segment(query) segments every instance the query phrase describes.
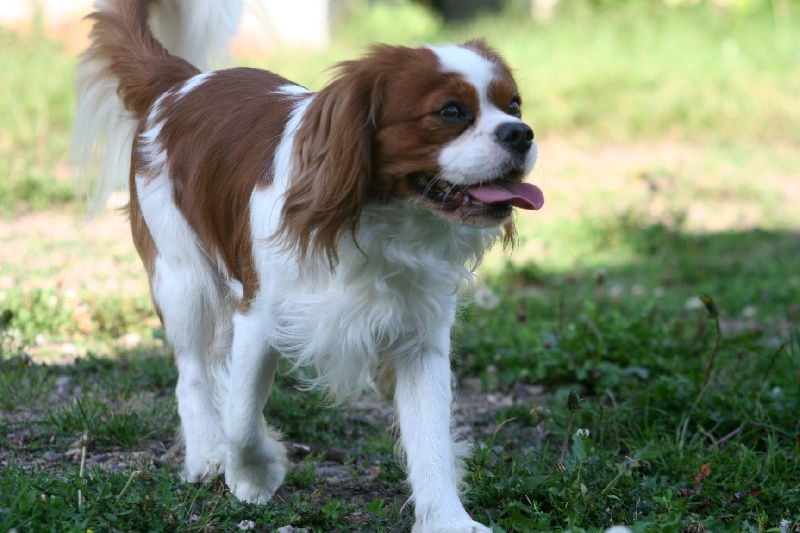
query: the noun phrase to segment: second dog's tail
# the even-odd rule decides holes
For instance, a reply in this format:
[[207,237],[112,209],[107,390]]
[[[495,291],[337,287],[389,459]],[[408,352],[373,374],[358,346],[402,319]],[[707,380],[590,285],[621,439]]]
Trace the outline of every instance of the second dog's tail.
[[[204,68],[207,64],[207,54],[214,48],[224,47],[235,32],[242,6],[242,0],[96,0],[94,12],[88,18],[93,21],[90,46],[80,57],[76,77],[77,115],[73,141],[75,155],[87,178],[92,213],[101,210],[112,191],[125,188],[130,170],[132,142],[138,123],[161,95],[199,73],[199,68],[180,56],[186,56]],[[171,54],[152,33],[148,18],[171,49]]]

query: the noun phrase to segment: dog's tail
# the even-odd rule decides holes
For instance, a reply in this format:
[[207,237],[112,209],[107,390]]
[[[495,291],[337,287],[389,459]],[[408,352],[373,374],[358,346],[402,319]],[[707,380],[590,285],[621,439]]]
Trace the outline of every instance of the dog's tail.
[[[80,56],[76,77],[77,115],[73,138],[73,152],[86,180],[91,213],[97,213],[102,208],[114,190],[124,189],[129,179],[132,142],[139,122],[162,94],[194,76],[208,65],[208,56],[226,49],[230,39],[235,33],[243,4],[243,0],[96,0],[94,12],[88,18],[93,21],[89,48]],[[162,42],[173,52],[168,52]]]

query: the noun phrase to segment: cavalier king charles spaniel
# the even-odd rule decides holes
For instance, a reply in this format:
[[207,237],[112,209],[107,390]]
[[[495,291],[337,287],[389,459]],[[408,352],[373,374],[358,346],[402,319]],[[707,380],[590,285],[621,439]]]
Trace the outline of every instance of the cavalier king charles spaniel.
[[184,476],[190,482],[206,482],[221,474],[234,496],[247,502],[267,503],[281,484],[288,467],[286,449],[262,415],[281,359],[312,370],[309,385],[326,390],[335,401],[343,401],[374,385],[395,401],[401,445],[415,509],[415,532],[490,532],[471,518],[460,501],[462,463],[469,446],[451,436],[451,388],[450,335],[457,309],[459,288],[494,242],[514,239],[513,208],[540,209],[544,201],[540,188],[522,181],[537,160],[533,131],[521,118],[521,98],[508,64],[481,39],[451,46],[373,46],[363,58],[339,63],[333,80],[315,93],[274,73],[250,67],[203,72],[207,49],[229,38],[237,24],[242,0],[97,0],[90,43],[78,66],[76,143],[85,159],[102,153],[101,204],[119,176],[130,185],[129,215],[134,243],[148,274],[152,298],[179,368],[176,396],[186,450]]

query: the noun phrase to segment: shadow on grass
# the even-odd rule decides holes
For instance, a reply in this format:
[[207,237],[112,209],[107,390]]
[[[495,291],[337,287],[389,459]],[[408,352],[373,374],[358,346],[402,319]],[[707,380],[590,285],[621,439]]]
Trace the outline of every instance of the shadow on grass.
[[[728,317],[736,317],[749,307],[747,314],[763,311],[769,316],[784,316],[795,322],[800,318],[800,232],[791,230],[772,230],[756,229],[710,233],[690,233],[675,229],[664,223],[640,224],[634,216],[623,216],[618,219],[607,219],[583,226],[579,237],[592,256],[608,259],[605,263],[613,266],[563,271],[549,271],[534,263],[519,265],[510,264],[498,278],[490,279],[489,283],[535,286],[552,289],[565,285],[574,285],[578,294],[588,296],[592,294],[623,298],[654,298],[674,307],[692,297],[707,294],[714,296]],[[603,264],[602,259],[591,262]]]
[[[578,524],[629,521],[634,499],[642,529],[679,530],[693,520],[712,531],[746,530],[748,520],[774,526],[800,509],[800,494],[790,486],[800,472],[792,463],[800,433],[797,415],[800,403],[800,289],[800,232],[753,230],[698,235],[675,230],[664,224],[645,224],[623,217],[582,228],[589,245],[617,266],[553,272],[534,264],[511,267],[479,289],[474,304],[465,309],[455,335],[459,374],[478,377],[486,388],[513,391],[526,384],[542,384],[547,392],[536,404],[518,404],[496,413],[503,430],[489,441],[515,451],[537,437],[544,446],[524,463],[506,462],[502,453],[480,452],[481,468],[474,473],[479,484],[503,484],[504,490],[480,492],[474,501],[511,530],[558,529],[552,515],[578,513]],[[521,501],[532,492],[535,511],[508,508],[497,514],[502,501]],[[721,328],[700,298],[703,294],[713,297]],[[584,398],[577,412],[567,406],[571,390]],[[569,433],[577,428],[592,428],[588,442]],[[628,260],[613,261],[617,253]]]

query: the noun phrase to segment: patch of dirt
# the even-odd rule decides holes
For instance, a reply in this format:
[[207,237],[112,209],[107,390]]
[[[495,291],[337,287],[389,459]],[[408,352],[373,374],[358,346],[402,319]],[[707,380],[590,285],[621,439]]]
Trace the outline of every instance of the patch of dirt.
[[25,214],[10,220],[0,220],[0,290],[18,288],[27,291],[38,289],[53,289],[64,293],[77,292],[99,295],[132,296],[148,295],[146,275],[135,251],[126,218],[117,212],[108,212],[89,222],[70,210],[59,209]]
[[[11,424],[1,424],[12,430],[7,435],[8,448],[0,449],[0,468],[5,468],[10,462],[29,470],[63,475],[65,463],[78,468],[84,453],[86,470],[91,473],[95,467],[105,471],[148,477],[151,472],[167,468],[174,473],[181,470],[185,454],[180,441],[173,439],[161,439],[140,443],[132,450],[116,446],[105,446],[79,437],[68,443],[52,436],[48,442],[42,442],[41,430],[36,429],[37,422],[47,420],[49,408],[19,409],[12,413],[0,411],[0,420]],[[389,464],[384,457],[355,451],[359,449],[359,442],[344,442],[349,449],[331,447],[323,443],[300,443],[286,442],[293,468],[302,467],[303,460],[310,452],[319,455],[320,459],[315,460],[313,481],[305,486],[281,487],[273,498],[278,502],[290,502],[299,495],[305,502],[326,504],[332,493],[350,502],[353,509],[345,518],[356,525],[365,515],[364,506],[380,498],[390,506],[400,509],[408,502],[409,494],[393,458]],[[503,407],[535,405],[543,391],[541,387],[519,386],[508,392],[482,392],[477,380],[466,380],[460,385],[454,409],[455,430],[466,440],[485,443],[489,436],[504,430],[516,432],[514,438],[508,440],[504,445],[530,449],[540,445],[543,428],[532,428],[528,420],[506,425],[495,419],[497,411]],[[374,432],[390,431],[393,410],[387,402],[377,395],[365,395],[348,407],[341,409],[341,424],[370,426]],[[81,390],[76,388],[71,389],[61,381],[55,380],[49,399],[51,408],[70,402]],[[228,490],[221,478],[212,483],[212,492],[223,496]],[[406,525],[387,525],[388,531],[406,531]],[[161,399],[153,397],[150,402],[163,401],[167,391],[159,391]],[[174,490],[185,490],[185,484],[176,480]]]
[[630,207],[641,206],[646,202],[648,209],[660,213],[680,210],[686,213],[685,229],[702,233],[729,230],[742,230],[779,224],[785,227],[800,227],[800,218],[795,207],[800,200],[800,182],[797,171],[800,166],[800,149],[791,145],[747,146],[734,147],[678,142],[669,139],[632,144],[624,143],[601,145],[571,142],[565,139],[545,139],[539,146],[539,162],[530,179],[540,181],[548,201],[540,216],[557,219],[563,216],[574,219],[590,216],[617,214]]
[[[107,470],[116,471],[141,468],[144,464],[157,469],[167,465],[179,468],[183,462],[183,451],[180,442],[174,439],[150,441],[135,451],[127,451],[118,446],[110,447],[97,446],[90,435],[85,444],[80,438],[57,451],[55,438],[50,440],[54,448],[41,455],[40,450],[31,448],[30,444],[41,437],[33,428],[39,422],[47,421],[51,412],[83,396],[81,387],[75,387],[65,394],[63,379],[56,379],[47,401],[34,407],[23,407],[10,411],[0,410],[0,421],[7,422],[12,429],[6,436],[10,449],[0,451],[0,466],[13,454],[15,464],[47,471],[58,470],[63,462],[78,464],[84,443],[87,449],[86,464],[99,466]],[[533,406],[544,398],[544,388],[536,385],[516,385],[509,391],[486,392],[481,390],[478,379],[464,379],[456,392],[453,408],[454,432],[468,441],[482,440],[502,430],[507,421],[496,419],[497,412],[503,408]],[[342,423],[373,427],[390,432],[393,424],[393,408],[389,402],[377,394],[365,394],[348,406],[340,408]],[[305,443],[286,441],[290,457],[298,462],[310,454],[320,455],[323,460],[317,475],[334,484],[344,478],[347,470],[343,465],[352,458],[354,451],[319,443]],[[161,391],[157,393],[143,393],[146,397],[126,407],[146,410],[165,395],[171,395],[172,391]],[[517,435],[517,440],[535,444],[527,432]],[[531,426],[528,420],[519,420],[521,426]],[[357,447],[358,442],[352,442],[353,450]]]

